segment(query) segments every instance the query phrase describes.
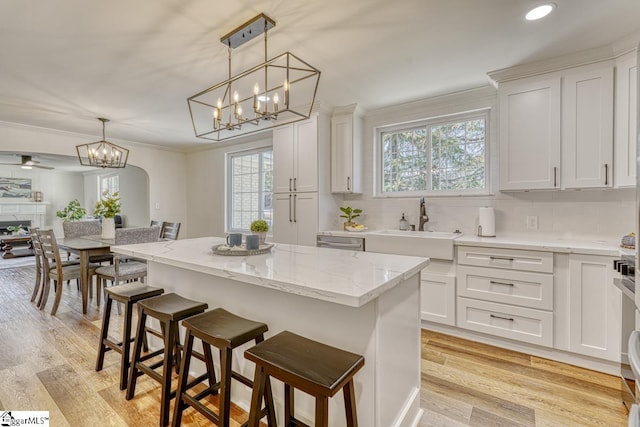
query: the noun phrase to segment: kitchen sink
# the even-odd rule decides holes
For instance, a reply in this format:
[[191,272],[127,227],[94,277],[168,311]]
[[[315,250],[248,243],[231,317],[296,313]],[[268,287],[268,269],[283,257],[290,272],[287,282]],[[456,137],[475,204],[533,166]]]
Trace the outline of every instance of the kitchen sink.
[[379,230],[367,233],[366,240],[366,251],[371,252],[386,253],[402,255],[419,256],[428,257],[434,259],[452,260],[454,256],[454,240],[463,235],[460,233],[433,231],[412,231],[390,230]]

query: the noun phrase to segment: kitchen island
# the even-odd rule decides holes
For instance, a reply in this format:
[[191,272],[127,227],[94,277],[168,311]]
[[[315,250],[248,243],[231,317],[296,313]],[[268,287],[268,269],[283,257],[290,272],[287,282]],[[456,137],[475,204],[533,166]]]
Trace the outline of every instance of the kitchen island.
[[[276,244],[268,254],[251,256],[214,256],[210,247],[225,242],[221,237],[200,238],[112,247],[114,252],[147,260],[149,264],[148,283],[191,299],[207,302],[210,308],[221,307],[238,315],[269,324],[266,339],[284,329],[345,350],[361,354],[365,357],[365,365],[355,378],[355,385],[359,425],[381,427],[418,425],[421,416],[420,397],[420,272],[430,262],[427,258],[390,255],[280,244]],[[339,393],[330,401],[329,426],[345,426],[343,394]],[[296,393],[296,414],[307,423],[313,418],[314,400],[302,393]],[[231,400],[246,410],[250,404],[250,390],[234,381]],[[234,351],[233,368],[252,379],[253,365],[243,359],[243,351],[247,346]],[[282,426],[283,388],[281,383],[274,381],[274,398],[276,403],[278,424]],[[204,372],[204,365],[193,362],[194,373]]]

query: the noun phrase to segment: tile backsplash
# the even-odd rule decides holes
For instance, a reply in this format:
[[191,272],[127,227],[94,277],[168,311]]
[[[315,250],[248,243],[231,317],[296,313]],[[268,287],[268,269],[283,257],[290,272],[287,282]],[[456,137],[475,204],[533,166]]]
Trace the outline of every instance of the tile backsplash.
[[[427,198],[427,212],[429,220],[424,229],[436,231],[453,231],[457,229],[466,234],[475,235],[477,231],[479,207],[490,206],[495,207],[496,217],[496,234],[534,238],[551,237],[569,239],[596,239],[616,240],[629,233],[635,231],[635,189],[608,189],[598,190],[499,193],[494,196],[474,197]],[[419,211],[419,198],[374,198],[353,194],[336,203],[363,209],[363,214],[357,221],[376,229],[396,229],[403,212],[409,222],[417,227]],[[527,228],[527,216],[537,217],[537,229]],[[335,227],[340,228],[341,220],[336,214]]]

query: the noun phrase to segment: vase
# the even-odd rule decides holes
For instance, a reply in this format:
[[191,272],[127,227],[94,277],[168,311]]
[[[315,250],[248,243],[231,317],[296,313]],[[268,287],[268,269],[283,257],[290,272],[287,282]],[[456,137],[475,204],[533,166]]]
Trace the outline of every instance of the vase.
[[354,225],[354,223],[350,221],[345,221],[343,224],[343,230],[345,231],[348,229],[346,228]]
[[266,240],[267,232],[256,232],[255,235],[256,233],[259,237],[259,245],[265,245]]
[[113,217],[109,218],[103,218],[102,223],[102,232],[101,237],[104,239],[114,239],[115,237],[115,221]]

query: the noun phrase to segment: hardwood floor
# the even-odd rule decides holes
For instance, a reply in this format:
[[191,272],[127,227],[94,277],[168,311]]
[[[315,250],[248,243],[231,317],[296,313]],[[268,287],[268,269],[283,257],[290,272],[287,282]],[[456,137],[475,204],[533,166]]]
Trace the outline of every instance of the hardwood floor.
[[[140,378],[134,399],[126,401],[118,386],[119,359],[117,354],[110,352],[106,356],[104,368],[100,373],[94,370],[101,313],[92,300],[87,316],[81,314],[81,300],[74,284],[65,286],[61,305],[56,316],[49,316],[51,301],[43,313],[29,302],[35,273],[31,266],[0,270],[0,410],[49,410],[52,426],[156,426],[159,418],[159,384],[145,377]],[[618,380],[614,377],[579,368],[428,331],[422,331],[422,378],[421,405],[425,412],[420,426],[626,426],[626,414],[618,396]],[[183,426],[209,426],[208,421],[193,410],[187,410]],[[234,408],[234,427],[246,421],[246,416],[240,408]],[[112,327],[122,323],[114,309]]]

